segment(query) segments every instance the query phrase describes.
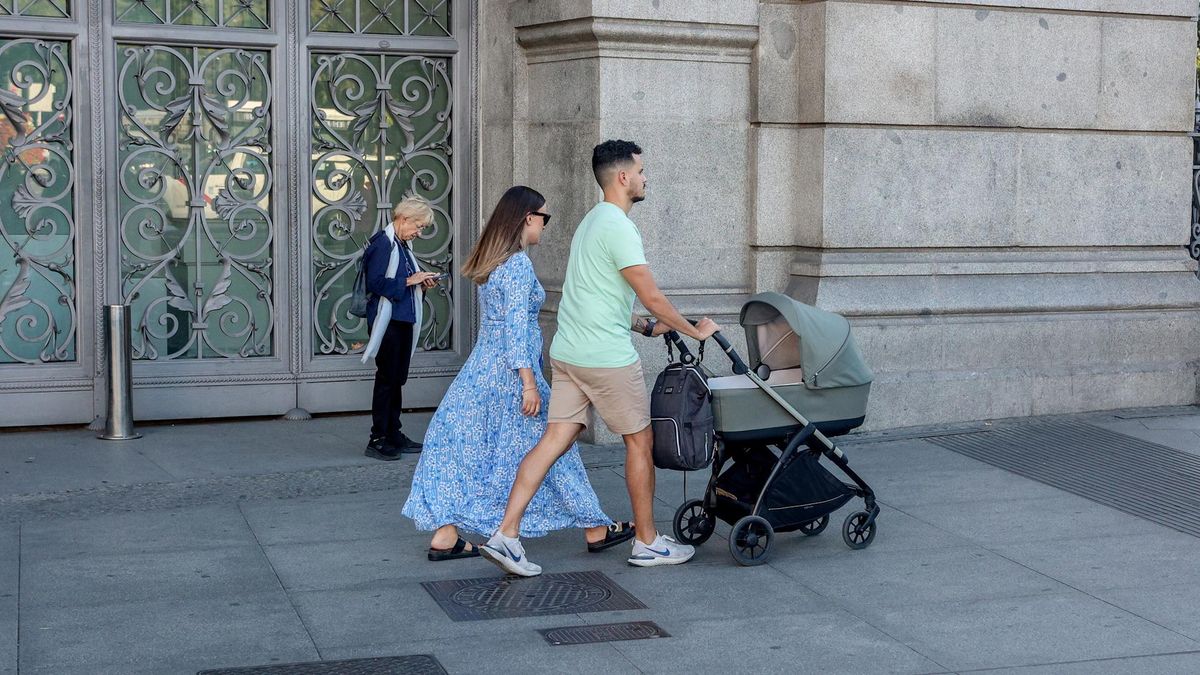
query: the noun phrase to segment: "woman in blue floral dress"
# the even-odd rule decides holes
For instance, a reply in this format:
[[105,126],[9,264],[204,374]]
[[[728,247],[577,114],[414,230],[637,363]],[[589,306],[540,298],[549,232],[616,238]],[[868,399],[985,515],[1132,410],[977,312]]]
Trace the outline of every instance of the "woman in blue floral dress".
[[[509,189],[498,203],[462,272],[479,285],[480,327],[475,348],[450,387],[429,426],[404,513],[422,530],[435,530],[427,557],[434,561],[477,556],[477,547],[461,538],[459,528],[488,536],[498,528],[517,468],[525,455],[537,442],[546,428],[549,387],[540,370],[542,338],[537,316],[546,295],[524,250],[538,243],[549,218],[543,196],[528,187],[518,186]],[[521,536],[537,537],[558,529],[583,527],[590,552],[628,540],[633,534],[630,523],[615,523],[604,513],[588,479],[577,446],[556,462],[521,523]]]

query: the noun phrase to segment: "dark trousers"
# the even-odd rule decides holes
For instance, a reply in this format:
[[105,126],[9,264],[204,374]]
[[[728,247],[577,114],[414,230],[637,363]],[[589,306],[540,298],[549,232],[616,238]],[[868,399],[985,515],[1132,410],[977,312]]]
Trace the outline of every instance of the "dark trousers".
[[371,437],[385,437],[394,438],[400,434],[401,427],[402,387],[406,383],[410,364],[412,340],[414,324],[406,322],[390,321],[387,327],[375,359],[377,367],[374,384],[372,403],[372,422]]

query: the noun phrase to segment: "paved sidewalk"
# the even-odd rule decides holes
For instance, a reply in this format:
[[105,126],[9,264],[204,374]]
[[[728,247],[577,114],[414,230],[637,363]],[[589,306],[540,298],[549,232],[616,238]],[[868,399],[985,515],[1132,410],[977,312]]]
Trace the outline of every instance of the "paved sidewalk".
[[[0,673],[194,673],[202,669],[429,653],[451,673],[675,673],[740,672],[789,673],[1200,673],[1200,540],[949,451],[932,442],[945,428],[851,436],[842,443],[855,469],[876,489],[883,507],[875,544],[863,551],[848,550],[838,533],[845,507],[821,536],[782,535],[767,566],[741,569],[730,557],[724,524],[683,568],[636,569],[625,564],[626,548],[587,555],[579,532],[563,532],[526,543],[528,553],[549,572],[599,571],[644,604],[646,609],[458,622],[451,620],[420,582],[500,576],[480,559],[435,563],[424,560],[428,538],[400,516],[414,461],[376,462],[360,454],[368,422],[364,416],[337,416],[296,423],[273,420],[142,426],[143,440],[106,444],[83,429],[0,433]],[[1111,431],[1200,455],[1200,409],[1179,408],[1071,417]],[[551,647],[537,629],[642,620],[655,621],[670,638]],[[586,447],[589,476],[612,516],[628,516],[619,448]],[[664,532],[683,494],[682,474],[659,472],[657,517]],[[693,475],[687,492],[698,495],[704,476]],[[1039,422],[1030,419],[996,422],[1009,428]]]

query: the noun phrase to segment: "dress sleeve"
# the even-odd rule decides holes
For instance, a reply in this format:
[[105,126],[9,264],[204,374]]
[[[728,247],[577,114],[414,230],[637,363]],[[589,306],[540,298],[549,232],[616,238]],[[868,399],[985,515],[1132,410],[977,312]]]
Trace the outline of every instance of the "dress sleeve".
[[501,266],[505,269],[498,269],[504,306],[504,357],[508,367],[514,370],[522,368],[532,368],[532,360],[530,355],[529,304],[536,277],[530,261],[522,255],[520,260],[513,260]]

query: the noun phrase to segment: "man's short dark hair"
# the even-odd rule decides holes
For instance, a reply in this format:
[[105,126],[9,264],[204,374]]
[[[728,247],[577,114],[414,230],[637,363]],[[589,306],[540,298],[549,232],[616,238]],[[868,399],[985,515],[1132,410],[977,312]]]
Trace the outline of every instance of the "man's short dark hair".
[[596,146],[593,151],[592,166],[594,175],[598,183],[603,187],[605,183],[605,178],[609,170],[620,165],[633,162],[633,155],[642,155],[642,149],[634,142],[622,140],[608,140]]

